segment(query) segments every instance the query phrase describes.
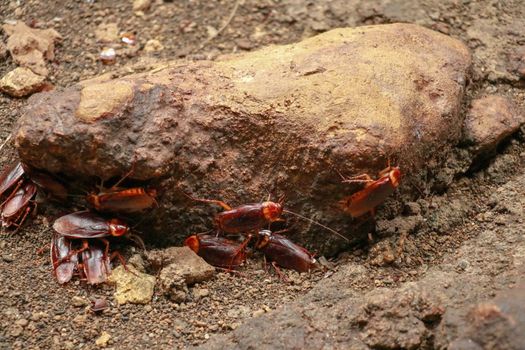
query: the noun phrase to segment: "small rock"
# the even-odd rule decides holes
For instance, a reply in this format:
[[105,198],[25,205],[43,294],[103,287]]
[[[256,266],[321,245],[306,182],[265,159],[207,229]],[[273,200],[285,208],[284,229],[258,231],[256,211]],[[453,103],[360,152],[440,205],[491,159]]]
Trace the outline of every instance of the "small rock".
[[47,76],[48,71],[45,65],[45,60],[50,61],[54,59],[54,43],[62,38],[60,34],[53,29],[34,29],[29,27],[21,21],[17,21],[16,24],[4,24],[2,28],[9,37],[7,41],[7,47],[15,62],[20,66],[25,67],[42,76]]
[[406,214],[411,215],[419,215],[421,212],[421,208],[419,204],[415,202],[407,202],[405,205],[405,210]]
[[465,140],[472,145],[472,150],[476,155],[489,153],[494,150],[500,142],[513,133],[518,130],[521,125],[525,123],[525,114],[519,112],[511,100],[505,97],[496,95],[490,95],[473,101],[465,121]]
[[10,263],[14,261],[14,259],[12,255],[10,254],[3,254],[2,256],[2,260],[5,262]]
[[257,310],[252,313],[252,317],[257,317],[262,315],[266,312],[265,311],[264,309],[259,309]]
[[150,302],[152,298],[156,279],[155,277],[138,271],[137,269],[132,266],[128,267],[129,272],[125,270],[123,266],[118,266],[109,277],[108,282],[116,285],[116,291],[113,296],[119,305],[129,303],[142,304],[146,304]]
[[118,41],[119,35],[118,37],[119,31],[118,27],[116,23],[101,23],[95,30],[95,37],[98,42],[106,43],[110,43]]
[[45,77],[35,74],[29,68],[18,67],[4,76],[0,81],[0,91],[1,91],[11,96],[17,97],[21,97],[29,95],[35,92],[40,91],[46,86]]
[[31,315],[31,320],[36,322],[44,318],[47,318],[49,315],[47,313],[43,312],[33,312]]
[[140,254],[135,254],[128,260],[128,264],[129,264],[135,267],[138,271],[143,272],[145,272],[144,260]]
[[170,300],[176,303],[180,303],[186,301],[189,291],[185,281],[184,277],[178,274],[178,270],[176,264],[171,264],[166,267],[162,269],[159,275],[159,287],[162,292],[170,298]]
[[105,347],[107,346],[110,339],[111,339],[111,335],[105,331],[103,331],[99,337],[95,342],[95,344],[99,347]]
[[84,315],[78,315],[73,318],[73,322],[79,325],[85,324],[87,320],[87,315],[83,314]]
[[120,37],[122,42],[128,45],[132,45],[131,46],[135,45],[137,41],[136,38],[135,34],[134,34],[130,32],[124,32],[126,33],[122,33]]
[[20,319],[15,322],[15,325],[18,325],[22,327],[26,327],[29,323],[30,322],[26,319]]
[[252,42],[250,40],[246,39],[239,39],[235,41],[235,44],[241,49],[245,50],[249,50],[253,48],[254,46]]
[[209,289],[203,288],[193,288],[192,291],[193,296],[195,300],[199,300],[200,299],[208,296],[209,294]]
[[189,285],[205,281],[214,276],[215,268],[210,265],[197,255],[189,248],[185,246],[186,247],[171,247],[167,249],[151,251],[147,253],[147,259],[154,268],[170,265],[170,271],[175,275],[182,276],[187,284]]
[[147,305],[144,307],[144,311],[147,312],[151,312],[153,309],[151,305]]
[[73,296],[71,300],[72,305],[76,307],[81,307],[89,305],[89,301],[81,297],[77,296]]
[[116,61],[116,51],[112,48],[104,48],[100,53],[99,58],[102,62],[103,64],[110,65],[114,64]]
[[151,0],[134,0],[133,3],[133,11],[146,11],[150,8],[151,4]]
[[155,39],[151,39],[146,42],[144,49],[145,52],[156,52],[161,51],[165,48],[164,47],[160,41]]
[[9,334],[13,337],[17,337],[21,335],[23,331],[23,327],[15,324],[11,327],[10,332]]

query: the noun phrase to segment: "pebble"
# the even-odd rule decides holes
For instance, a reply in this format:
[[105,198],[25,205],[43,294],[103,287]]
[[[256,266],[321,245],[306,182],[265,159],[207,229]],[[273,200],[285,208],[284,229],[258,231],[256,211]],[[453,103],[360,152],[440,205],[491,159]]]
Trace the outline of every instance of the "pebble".
[[21,335],[23,331],[23,327],[15,324],[11,328],[10,335],[13,337],[17,337]]
[[3,255],[2,256],[2,260],[5,262],[10,263],[14,261],[14,259],[12,255],[10,254],[5,254]]
[[20,319],[15,322],[15,325],[18,325],[22,327],[26,327],[28,325],[29,321],[26,319]]
[[81,307],[89,305],[89,301],[83,298],[78,296],[74,296],[71,301],[72,305],[76,307]]
[[195,300],[199,300],[200,299],[208,296],[209,294],[209,290],[205,288],[193,288],[192,292]]
[[107,346],[110,339],[111,339],[111,335],[105,331],[103,331],[99,337],[95,342],[95,344],[99,347],[105,347]]

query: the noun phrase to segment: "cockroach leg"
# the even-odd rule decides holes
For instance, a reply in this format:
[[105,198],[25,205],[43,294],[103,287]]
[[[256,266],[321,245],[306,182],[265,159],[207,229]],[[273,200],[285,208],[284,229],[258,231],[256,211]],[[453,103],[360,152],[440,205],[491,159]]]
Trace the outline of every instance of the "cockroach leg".
[[287,277],[282,272],[277,265],[277,264],[274,260],[273,262],[272,260],[271,265],[274,269],[278,275],[281,281],[288,283],[289,281]]
[[64,262],[69,261],[70,261],[71,257],[80,253],[84,252],[84,251],[89,249],[89,244],[87,240],[82,240],[82,247],[79,249],[73,250],[66,256],[57,261],[56,266],[54,266],[55,271],[57,267]]
[[229,211],[233,208],[226,203],[220,200],[204,199],[194,197],[184,192],[181,192],[190,199],[196,201],[206,203],[215,204],[221,206],[224,210]]

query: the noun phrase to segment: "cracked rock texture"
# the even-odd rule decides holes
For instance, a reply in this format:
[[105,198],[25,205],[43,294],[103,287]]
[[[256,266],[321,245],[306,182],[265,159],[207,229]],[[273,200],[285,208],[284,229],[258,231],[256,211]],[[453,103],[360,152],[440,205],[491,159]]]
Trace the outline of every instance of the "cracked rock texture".
[[[386,25],[336,29],[291,45],[269,47],[258,51],[223,57],[216,61],[174,61],[167,68],[113,80],[100,79],[75,85],[63,91],[42,94],[32,97],[16,131],[16,144],[22,160],[36,167],[73,176],[109,178],[121,176],[134,165],[133,180],[146,180],[163,191],[152,227],[164,237],[178,243],[190,232],[201,232],[210,229],[213,209],[190,201],[181,194],[181,189],[202,198],[222,199],[232,205],[261,201],[271,193],[274,199],[285,194],[287,207],[329,225],[355,241],[370,232],[370,225],[353,221],[334,207],[340,199],[358,189],[355,185],[343,185],[337,172],[347,175],[374,174],[384,168],[389,158],[412,176],[429,168],[438,168],[461,135],[463,120],[459,112],[472,58],[464,44],[443,34],[412,24]],[[333,254],[345,243],[314,226],[297,222],[292,232],[296,240],[322,254]],[[186,231],[174,232],[173,227],[188,227]],[[403,191],[409,195],[413,188],[408,186]]]

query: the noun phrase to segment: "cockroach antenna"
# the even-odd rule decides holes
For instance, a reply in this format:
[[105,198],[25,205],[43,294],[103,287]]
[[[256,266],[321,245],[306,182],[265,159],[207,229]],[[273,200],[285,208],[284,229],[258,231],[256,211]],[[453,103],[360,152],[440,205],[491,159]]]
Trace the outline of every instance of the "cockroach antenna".
[[339,237],[349,242],[349,239],[333,229],[318,222],[314,220],[307,217],[301,215],[297,213],[284,209],[282,211],[293,215],[312,223],[317,225],[333,233]]

